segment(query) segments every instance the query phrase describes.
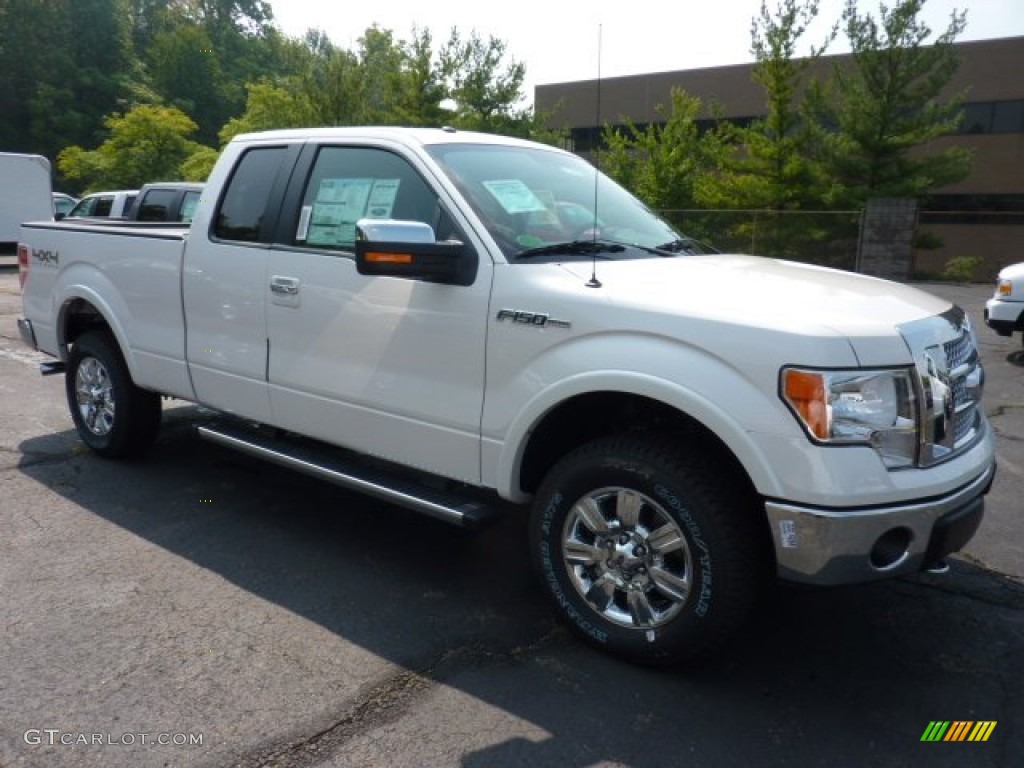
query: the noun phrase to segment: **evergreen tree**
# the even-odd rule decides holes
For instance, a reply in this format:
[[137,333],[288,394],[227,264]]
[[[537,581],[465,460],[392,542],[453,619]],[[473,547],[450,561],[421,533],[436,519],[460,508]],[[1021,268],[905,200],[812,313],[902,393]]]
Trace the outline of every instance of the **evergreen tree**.
[[965,148],[932,149],[927,146],[937,137],[956,131],[961,115],[961,97],[943,95],[959,64],[952,45],[965,28],[966,12],[953,12],[948,27],[929,43],[933,31],[918,18],[926,0],[900,0],[890,7],[881,3],[878,20],[868,14],[860,15],[855,0],[848,0],[842,17],[852,52],[852,64],[835,68],[821,120],[837,127],[829,136],[827,160],[838,185],[834,200],[840,205],[858,207],[871,197],[918,197],[946,184],[965,178],[970,172],[970,154]]

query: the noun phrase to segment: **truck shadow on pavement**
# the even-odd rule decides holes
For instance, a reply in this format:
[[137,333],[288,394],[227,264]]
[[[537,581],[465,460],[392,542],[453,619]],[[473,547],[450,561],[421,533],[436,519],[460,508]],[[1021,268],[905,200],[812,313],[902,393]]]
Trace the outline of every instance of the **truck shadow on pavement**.
[[[410,765],[407,754],[420,755],[424,765],[505,766],[855,765],[1006,766],[1022,753],[1020,675],[1024,665],[1024,588],[1021,583],[957,559],[946,576],[923,575],[870,585],[830,590],[770,587],[743,631],[714,657],[676,669],[650,669],[617,662],[581,644],[554,622],[529,569],[523,516],[512,514],[481,533],[471,534],[200,441],[188,427],[195,408],[169,411],[160,441],[145,461],[116,463],[74,449],[77,439],[71,431],[25,440],[19,471],[95,516],[165,550],[414,674],[420,682],[356,722],[351,701],[341,706],[336,725],[299,743],[239,744],[239,765],[356,765],[342,755],[378,755],[364,764]],[[987,744],[921,744],[922,733],[932,720],[996,720],[998,725]],[[435,734],[467,733],[463,748],[432,756],[399,723],[416,712]],[[485,704],[489,722],[464,723],[465,697]],[[463,699],[463,710],[445,703]]]

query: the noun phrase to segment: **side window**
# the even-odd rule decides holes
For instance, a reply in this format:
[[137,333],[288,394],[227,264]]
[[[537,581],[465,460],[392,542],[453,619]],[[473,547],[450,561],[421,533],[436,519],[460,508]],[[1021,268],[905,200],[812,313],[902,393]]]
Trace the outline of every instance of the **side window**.
[[166,221],[168,217],[168,210],[173,204],[176,194],[173,190],[150,189],[138,202],[139,210],[136,218],[140,221]]
[[319,151],[304,192],[298,230],[295,240],[296,244],[322,248],[352,251],[356,237],[356,222],[363,218],[415,220],[437,227],[439,212],[438,197],[405,159],[391,152],[379,149],[348,147],[324,147]]
[[113,197],[108,196],[104,196],[96,199],[94,207],[90,215],[101,217],[109,217],[110,215],[113,203]]
[[199,201],[201,193],[197,191],[186,191],[183,198],[181,208],[178,216],[178,220],[185,223],[191,223],[194,217],[195,211]]
[[95,198],[84,198],[72,209],[71,216],[80,217],[89,216],[91,215],[95,205]]
[[215,236],[222,239],[249,242],[258,242],[269,197],[274,185],[279,167],[286,151],[283,146],[249,149],[240,159],[229,182],[216,216]]

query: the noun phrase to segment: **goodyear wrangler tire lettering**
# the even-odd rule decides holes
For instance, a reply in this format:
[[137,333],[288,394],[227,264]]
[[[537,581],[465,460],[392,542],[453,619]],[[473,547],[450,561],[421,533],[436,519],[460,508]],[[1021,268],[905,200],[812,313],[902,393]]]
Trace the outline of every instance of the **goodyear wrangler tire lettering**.
[[674,663],[707,649],[739,625],[749,609],[755,593],[758,551],[752,513],[728,479],[680,452],[668,438],[612,437],[586,444],[562,459],[550,472],[535,497],[530,525],[531,549],[538,574],[560,616],[585,640],[625,658],[648,663]]

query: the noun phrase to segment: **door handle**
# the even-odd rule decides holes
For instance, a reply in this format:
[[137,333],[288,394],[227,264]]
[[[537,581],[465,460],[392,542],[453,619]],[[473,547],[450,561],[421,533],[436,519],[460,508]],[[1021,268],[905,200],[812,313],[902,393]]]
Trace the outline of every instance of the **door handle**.
[[270,288],[273,293],[281,295],[298,295],[300,283],[298,279],[287,277],[275,276],[271,278]]

